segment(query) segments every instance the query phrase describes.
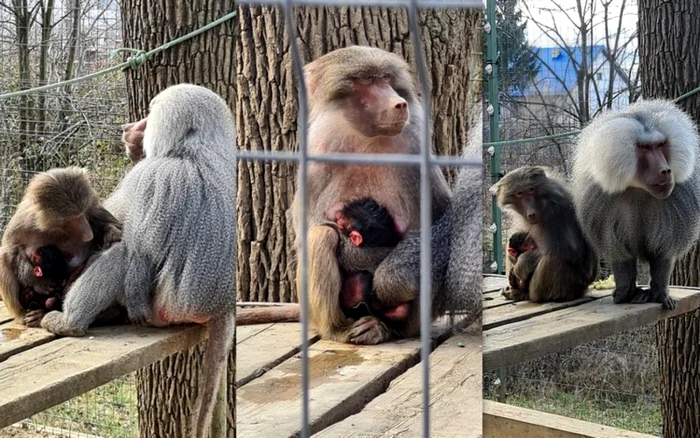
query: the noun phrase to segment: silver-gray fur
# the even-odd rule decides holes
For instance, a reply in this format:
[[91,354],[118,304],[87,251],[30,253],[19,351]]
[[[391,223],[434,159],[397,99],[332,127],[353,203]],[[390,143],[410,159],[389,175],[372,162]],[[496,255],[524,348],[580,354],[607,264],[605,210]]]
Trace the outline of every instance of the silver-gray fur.
[[[481,166],[460,168],[452,187],[452,196],[443,215],[431,227],[432,269],[432,318],[447,314],[459,314],[465,316],[468,325],[482,316],[482,221],[483,205],[482,192],[483,178]],[[375,273],[373,284],[374,289],[403,287],[413,289],[417,299],[420,289],[420,230],[410,232],[378,267]],[[477,123],[472,125],[469,140],[462,154],[463,158],[472,158],[480,155],[482,132],[480,122],[480,111],[473,111],[471,118]],[[402,303],[390,303],[396,305]]]
[[[671,102],[658,100],[637,102],[622,110],[608,113],[595,119],[581,132],[575,156],[574,173],[574,193],[577,213],[585,235],[600,256],[611,263],[616,283],[614,297],[615,303],[632,302],[660,302],[667,309],[675,308],[675,301],[668,296],[668,286],[675,260],[688,251],[700,234],[700,176],[698,170],[698,132],[695,124],[688,115]],[[667,199],[657,199],[645,190],[636,186],[637,161],[635,148],[637,141],[669,141],[669,164],[676,184]],[[636,287],[637,259],[649,261],[651,278],[650,290],[646,291]]]
[[199,322],[208,324],[209,339],[191,427],[197,428],[187,436],[206,437],[222,370],[232,344],[235,327],[234,314],[236,299],[236,146],[235,122],[226,101],[213,92],[200,86],[181,84],[167,88],[152,100],[143,142],[146,156],[125,177],[105,205],[125,225],[122,240],[103,252],[73,285],[67,295],[63,314],[54,311],[44,318],[41,325],[59,334],[83,335],[100,311],[116,301],[125,306],[132,322],[160,326],[176,323]]

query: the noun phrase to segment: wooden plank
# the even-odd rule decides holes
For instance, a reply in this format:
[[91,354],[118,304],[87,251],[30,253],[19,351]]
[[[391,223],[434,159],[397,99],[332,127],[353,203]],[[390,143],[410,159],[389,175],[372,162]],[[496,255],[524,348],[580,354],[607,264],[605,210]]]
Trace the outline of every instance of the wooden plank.
[[[416,339],[409,339],[372,346],[359,346],[322,340],[309,347],[310,431],[314,433],[350,415],[360,411],[367,402],[383,392],[392,380],[419,361],[420,341]],[[237,389],[237,433],[243,437],[295,437],[300,433],[301,403],[301,358],[297,354],[259,378]],[[443,339],[452,329],[445,318],[433,326],[433,339]],[[464,319],[454,324],[460,326]]]
[[540,315],[580,305],[591,301],[612,295],[612,290],[589,290],[585,296],[576,300],[565,302],[534,303],[529,301],[517,301],[507,300],[507,304],[502,306],[490,308],[484,310],[484,324],[483,329],[486,330],[507,324],[512,323]]
[[654,438],[654,436],[620,429],[537,411],[491,401],[483,400],[483,438]]
[[60,338],[10,357],[0,365],[0,428],[7,426],[108,382],[122,375],[132,372],[156,361],[195,345],[206,337],[206,329],[201,326],[183,326],[158,329],[127,325],[112,327],[102,327],[91,329],[88,336],[80,338]]
[[700,290],[680,289],[672,288],[670,293],[678,302],[675,310],[671,311],[663,310],[659,303],[637,304],[614,304],[611,297],[602,298],[577,306],[538,316],[485,331],[483,348],[484,370],[488,371],[541,357],[547,354],[558,352],[584,343],[600,339],[622,331],[640,327],[663,319],[693,311],[700,306]]
[[497,291],[499,290],[507,284],[507,277],[503,275],[484,275],[482,280],[482,284],[483,292],[486,293]]
[[55,335],[41,328],[29,328],[17,322],[7,322],[0,325],[0,363],[6,360],[13,355],[50,341],[56,338]]
[[[240,387],[257,378],[299,352],[301,348],[301,327],[299,323],[279,323],[269,325],[263,330],[258,331],[254,336],[250,336],[243,340],[237,342],[237,350],[241,353],[236,355],[236,387]],[[309,342],[313,344],[321,338],[317,335],[309,332]],[[244,332],[247,328],[256,326],[245,326],[236,328]]]
[[7,309],[2,301],[0,299],[0,323],[8,322],[12,320],[13,318],[9,311]]
[[244,341],[268,329],[274,325],[271,323],[269,324],[259,324],[244,326],[236,326],[236,343],[239,344]]
[[[474,333],[460,334],[450,338],[430,355],[431,438],[461,438],[482,437],[482,396],[481,329]],[[393,381],[387,391],[373,400],[361,411],[325,429],[313,437],[321,438],[360,437],[402,437],[411,438],[421,436],[422,414],[422,368],[419,363]]]

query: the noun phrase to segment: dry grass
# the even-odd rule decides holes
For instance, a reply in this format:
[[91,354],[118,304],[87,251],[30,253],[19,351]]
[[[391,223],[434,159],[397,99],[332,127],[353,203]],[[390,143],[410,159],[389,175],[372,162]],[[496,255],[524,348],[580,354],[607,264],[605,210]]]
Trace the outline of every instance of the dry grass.
[[[659,378],[653,325],[620,334],[595,342],[579,346],[573,349],[509,368],[505,372],[506,402],[535,409],[645,433],[661,434],[661,419],[658,390]],[[485,396],[490,399],[497,399],[496,373],[487,373],[484,382]]]

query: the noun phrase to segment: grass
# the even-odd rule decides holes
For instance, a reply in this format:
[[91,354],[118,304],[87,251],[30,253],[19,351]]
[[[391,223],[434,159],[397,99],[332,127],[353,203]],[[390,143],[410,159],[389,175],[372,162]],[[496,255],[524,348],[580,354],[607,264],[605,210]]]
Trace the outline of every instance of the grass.
[[[653,325],[615,335],[602,340],[582,345],[572,349],[508,368],[505,372],[506,403],[510,404],[628,430],[660,436],[662,431],[662,422],[658,389],[659,379]],[[484,377],[484,394],[487,399],[497,400],[496,373],[487,373]]]
[[577,394],[553,388],[549,390],[543,395],[534,394],[520,395],[516,394],[508,397],[506,403],[522,407],[555,414],[628,430],[660,436],[662,435],[662,419],[658,401],[644,397],[638,397],[625,401],[614,401],[594,396]]
[[54,427],[70,431],[87,433],[107,438],[134,438],[138,436],[137,400],[134,373],[120,378],[64,403],[53,407],[30,418],[30,422],[37,425]]

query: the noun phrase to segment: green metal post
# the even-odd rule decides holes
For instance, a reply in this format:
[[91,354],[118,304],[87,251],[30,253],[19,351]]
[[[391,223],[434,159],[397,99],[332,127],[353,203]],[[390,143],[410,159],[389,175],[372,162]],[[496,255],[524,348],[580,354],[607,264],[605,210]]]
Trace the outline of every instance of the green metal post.
[[[488,25],[487,48],[487,61],[486,65],[489,97],[487,110],[489,114],[490,134],[490,142],[496,142],[500,141],[499,128],[500,108],[498,98],[499,92],[498,69],[498,45],[496,23],[496,0],[487,0],[487,21]],[[492,213],[494,230],[493,235],[493,254],[496,267],[495,272],[500,274],[504,273],[503,262],[502,234],[501,223],[501,212],[497,205],[495,196],[492,196]],[[500,168],[500,145],[496,144],[488,148],[490,156],[490,162],[491,184],[495,184],[499,180]]]

